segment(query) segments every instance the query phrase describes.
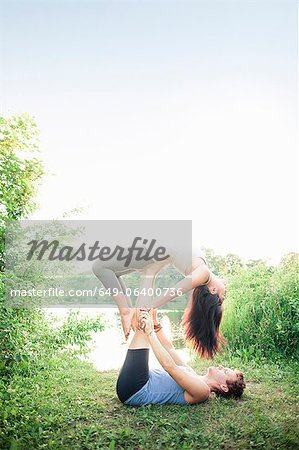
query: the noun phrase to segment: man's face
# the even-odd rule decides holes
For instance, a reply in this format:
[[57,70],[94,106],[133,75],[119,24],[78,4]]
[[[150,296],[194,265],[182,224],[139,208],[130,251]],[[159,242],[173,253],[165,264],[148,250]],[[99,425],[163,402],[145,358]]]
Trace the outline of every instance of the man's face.
[[221,366],[213,366],[208,369],[208,375],[212,377],[220,386],[226,386],[228,381],[229,382],[234,382],[237,380],[237,376],[236,372],[232,369]]

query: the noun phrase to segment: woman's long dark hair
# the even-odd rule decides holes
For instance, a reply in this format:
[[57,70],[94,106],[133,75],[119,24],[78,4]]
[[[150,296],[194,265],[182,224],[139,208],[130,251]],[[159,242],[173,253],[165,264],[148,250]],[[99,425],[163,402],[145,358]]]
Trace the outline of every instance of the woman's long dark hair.
[[185,332],[185,340],[201,357],[205,357],[211,359],[219,350],[224,341],[219,329],[222,317],[222,306],[218,294],[211,294],[207,286],[198,286],[193,291],[191,301],[184,314],[182,322]]

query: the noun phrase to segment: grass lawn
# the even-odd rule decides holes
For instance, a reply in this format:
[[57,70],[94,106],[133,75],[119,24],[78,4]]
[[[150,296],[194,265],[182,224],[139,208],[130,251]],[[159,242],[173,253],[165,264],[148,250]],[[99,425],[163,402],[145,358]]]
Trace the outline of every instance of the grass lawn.
[[[243,370],[246,376],[247,386],[243,399],[239,401],[216,398],[200,405],[188,406],[153,406],[137,408],[123,406],[117,399],[115,393],[116,371],[100,373],[95,370],[92,365],[76,360],[69,361],[55,359],[43,368],[27,376],[15,375],[8,384],[2,385],[0,396],[0,448],[5,449],[149,449],[256,449],[282,450],[298,448],[299,437],[296,410],[298,403],[297,375],[294,367],[281,367],[270,364],[258,367],[235,360],[229,363]],[[196,368],[203,374],[206,363],[200,363]]]

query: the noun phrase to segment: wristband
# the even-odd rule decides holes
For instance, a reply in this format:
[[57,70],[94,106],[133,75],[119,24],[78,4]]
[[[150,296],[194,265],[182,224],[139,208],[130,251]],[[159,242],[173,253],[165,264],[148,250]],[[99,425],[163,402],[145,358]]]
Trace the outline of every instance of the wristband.
[[153,333],[153,329],[146,335],[149,336]]
[[162,325],[160,324],[156,324],[158,325],[154,325],[154,330],[156,333],[160,331],[162,329]]

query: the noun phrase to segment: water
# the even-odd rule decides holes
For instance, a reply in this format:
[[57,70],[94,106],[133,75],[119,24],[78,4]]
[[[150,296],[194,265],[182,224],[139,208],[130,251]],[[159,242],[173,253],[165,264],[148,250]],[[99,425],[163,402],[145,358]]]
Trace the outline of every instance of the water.
[[[86,359],[94,365],[97,370],[102,371],[114,369],[118,369],[121,367],[131,340],[134,334],[132,331],[127,342],[125,342],[121,326],[119,314],[117,308],[81,308],[79,309],[73,308],[72,311],[79,311],[79,317],[87,316],[93,318],[100,314],[105,322],[105,331],[94,333],[92,341],[89,345],[90,351]],[[159,312],[160,321],[166,334],[173,339],[173,344],[186,363],[190,360],[189,351],[183,347],[183,341],[182,330],[179,325],[182,317],[183,311],[164,311]],[[65,319],[70,309],[68,308],[45,308],[46,314],[57,318],[55,326],[59,326]],[[152,352],[150,352],[150,367],[160,367],[159,363]]]

